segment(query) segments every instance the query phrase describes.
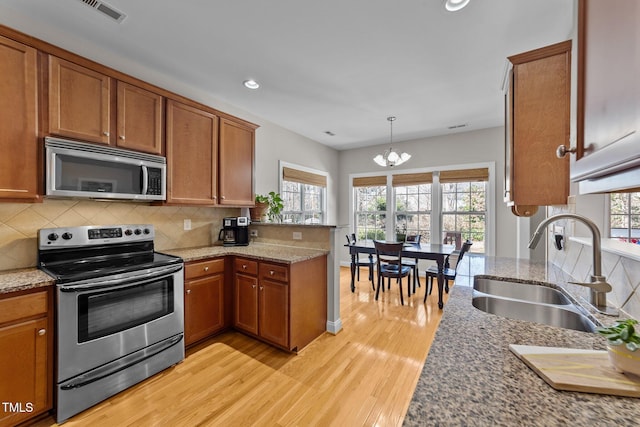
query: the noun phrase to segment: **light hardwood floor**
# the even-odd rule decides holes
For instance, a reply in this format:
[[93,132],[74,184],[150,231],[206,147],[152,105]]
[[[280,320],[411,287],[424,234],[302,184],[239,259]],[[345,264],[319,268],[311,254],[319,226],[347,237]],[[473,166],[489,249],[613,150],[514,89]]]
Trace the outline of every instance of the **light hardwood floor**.
[[[345,426],[397,426],[401,425],[441,316],[437,306],[437,290],[423,303],[425,284],[410,298],[405,298],[405,306],[400,305],[397,284],[376,301],[364,268],[355,293],[350,293],[348,268],[341,268],[341,315],[343,330],[335,336],[325,333],[296,355],[286,353],[236,332],[225,333],[189,350],[183,362],[121,393],[70,419],[64,426]],[[40,427],[56,425],[51,416],[35,424]]]

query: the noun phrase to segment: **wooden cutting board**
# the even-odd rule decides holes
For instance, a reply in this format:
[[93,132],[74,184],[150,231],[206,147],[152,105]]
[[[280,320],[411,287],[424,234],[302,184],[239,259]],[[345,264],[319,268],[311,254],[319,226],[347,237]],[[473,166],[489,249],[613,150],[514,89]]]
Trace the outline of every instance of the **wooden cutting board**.
[[509,344],[510,350],[551,386],[557,390],[561,390],[613,395],[631,397],[640,397],[640,377],[619,373],[611,365],[606,351],[519,345]]

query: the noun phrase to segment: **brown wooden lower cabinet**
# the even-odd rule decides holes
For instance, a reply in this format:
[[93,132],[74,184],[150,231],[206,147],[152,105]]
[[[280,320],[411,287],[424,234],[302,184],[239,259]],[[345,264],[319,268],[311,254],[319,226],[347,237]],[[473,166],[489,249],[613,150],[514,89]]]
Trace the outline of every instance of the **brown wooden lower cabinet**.
[[326,255],[309,260],[288,264],[283,264],[258,261],[242,258],[235,258],[235,304],[234,327],[272,344],[290,351],[299,351],[326,330]]
[[225,321],[225,258],[207,260],[187,263],[185,267],[185,345],[188,346],[212,335],[224,329],[227,325]]
[[52,298],[51,289],[13,296],[9,295],[5,298],[0,299],[0,426],[13,426],[48,411],[52,408],[53,380],[53,335],[51,309]]
[[189,262],[185,264],[185,345],[189,346],[212,336],[230,327],[288,351],[299,351],[326,330],[327,310],[327,257],[323,256],[290,264],[267,262],[247,257],[228,256]]

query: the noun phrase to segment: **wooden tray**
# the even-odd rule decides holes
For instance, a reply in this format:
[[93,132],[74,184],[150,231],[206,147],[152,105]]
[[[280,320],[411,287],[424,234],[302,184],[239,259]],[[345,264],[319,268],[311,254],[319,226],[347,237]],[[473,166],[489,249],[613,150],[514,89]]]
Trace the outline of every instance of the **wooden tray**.
[[619,373],[611,365],[606,351],[519,345],[509,344],[510,350],[551,386],[555,389],[560,390],[573,391],[631,397],[640,397],[640,377]]

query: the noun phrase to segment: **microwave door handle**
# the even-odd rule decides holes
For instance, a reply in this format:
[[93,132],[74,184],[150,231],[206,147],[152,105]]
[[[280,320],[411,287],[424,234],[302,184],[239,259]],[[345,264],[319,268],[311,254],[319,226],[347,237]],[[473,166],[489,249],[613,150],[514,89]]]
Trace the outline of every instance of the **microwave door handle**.
[[148,171],[147,166],[143,165],[142,166],[142,190],[141,194],[146,196],[148,189]]

